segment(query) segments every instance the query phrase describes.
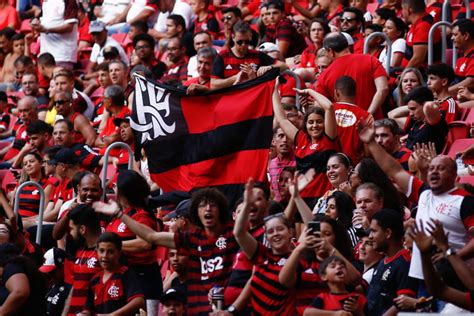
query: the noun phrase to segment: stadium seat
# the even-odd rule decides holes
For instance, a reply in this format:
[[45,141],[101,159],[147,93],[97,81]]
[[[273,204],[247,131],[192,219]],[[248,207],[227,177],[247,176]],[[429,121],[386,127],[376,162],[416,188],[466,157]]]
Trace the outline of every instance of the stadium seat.
[[460,177],[459,178],[459,183],[466,183],[472,185],[474,185],[474,176],[462,176]]
[[[6,193],[13,191],[18,184],[18,182],[13,173],[9,170],[4,170],[6,171],[3,177],[2,182],[2,190]],[[18,172],[21,172],[21,170],[18,170]]]
[[474,139],[470,138],[465,138],[463,139],[458,139],[453,142],[447,154],[450,157],[454,159],[457,153],[463,152],[466,149],[470,146],[474,144]]
[[454,121],[450,123],[449,122],[448,127],[449,131],[448,132],[446,144],[444,150],[443,148],[443,153],[447,154],[450,150],[451,145],[456,141],[456,140],[461,139],[469,138],[469,133],[471,126],[471,124],[467,122],[461,121]]
[[116,41],[117,41],[122,47],[124,43],[127,36],[127,33],[115,33],[110,36]]

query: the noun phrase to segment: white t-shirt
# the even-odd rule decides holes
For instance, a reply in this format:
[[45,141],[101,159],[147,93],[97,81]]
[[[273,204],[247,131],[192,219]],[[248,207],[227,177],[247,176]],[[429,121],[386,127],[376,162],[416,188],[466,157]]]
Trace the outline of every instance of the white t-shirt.
[[[392,47],[391,58],[392,60],[395,53],[400,53],[405,54],[406,48],[406,43],[405,39],[401,38],[399,38],[392,43]],[[384,66],[387,56],[387,48],[385,47],[382,51],[379,56],[379,60]]]
[[171,12],[160,12],[154,27],[155,30],[162,33],[166,32],[166,23],[167,17],[171,14],[175,14],[180,15],[185,19],[186,29],[189,30],[191,25],[195,18],[191,8],[188,3],[183,2],[179,0],[176,0],[175,4]]
[[77,6],[75,6],[76,10],[66,10],[66,7],[71,8],[65,4],[76,0],[44,0],[42,6],[43,15],[41,19],[41,24],[48,28],[52,28],[66,24],[73,24],[74,26],[72,32],[59,34],[60,33],[41,33],[40,38],[40,54],[48,52],[54,56],[56,62],[77,62],[77,50],[78,32],[77,27],[78,23],[77,14]]
[[111,37],[107,37],[106,41],[103,46],[104,47],[100,47],[96,42],[94,45],[91,52],[90,61],[92,62],[96,62],[97,64],[101,64],[104,60],[103,51],[105,47],[111,46],[116,47],[119,53],[121,60],[126,64],[128,64],[128,58],[124,50],[120,44],[112,38]]
[[147,0],[131,0],[131,5],[130,9],[127,14],[126,18],[126,22],[129,23],[144,10],[149,10],[154,12],[154,14],[153,15],[149,17],[148,22],[152,26],[155,20],[156,22],[157,15],[157,11],[155,6],[149,5],[149,1]]
[[[430,219],[442,221],[445,232],[449,232],[448,237],[449,246],[457,250],[463,248],[469,240],[469,235],[467,227],[473,228],[472,221],[474,217],[474,197],[470,196],[466,196],[466,192],[456,188],[442,194],[436,195],[425,185],[421,185],[421,181],[411,176],[409,189],[407,193],[411,200],[418,195],[418,208],[416,218],[417,224],[422,220],[425,230]],[[414,243],[409,273],[409,276],[418,279],[424,279],[423,275],[420,251]]]
[[73,99],[75,99],[79,97],[79,96],[83,98],[87,105],[87,108],[82,114],[88,118],[88,119],[92,119],[94,112],[95,107],[93,103],[89,97],[87,95],[80,91],[74,88],[72,95],[73,95]]
[[97,19],[107,23],[110,21],[115,18],[124,11],[129,4],[131,0],[104,0],[102,4],[101,9],[102,17],[101,17]]

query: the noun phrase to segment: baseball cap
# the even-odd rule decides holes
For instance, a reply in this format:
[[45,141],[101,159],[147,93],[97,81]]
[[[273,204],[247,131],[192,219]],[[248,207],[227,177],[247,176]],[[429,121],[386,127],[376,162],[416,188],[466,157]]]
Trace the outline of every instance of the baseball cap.
[[341,32],[341,33],[346,39],[348,43],[348,46],[354,45],[354,41],[351,35],[345,32]]
[[57,268],[61,267],[64,263],[66,256],[65,250],[56,247],[49,249],[44,255],[44,263],[39,269],[40,272],[47,273],[51,272]]
[[187,199],[180,202],[179,203],[176,207],[175,211],[172,212],[166,215],[167,219],[173,219],[171,218],[181,217],[190,218],[191,215],[190,210],[191,203],[191,199]]
[[55,154],[54,158],[50,160],[51,165],[52,164],[56,164],[61,163],[71,165],[78,164],[78,159],[75,153],[72,149],[66,148],[62,148]]
[[101,32],[105,30],[106,30],[106,25],[105,23],[101,21],[96,20],[91,22],[90,21],[89,29],[89,33],[92,33]]
[[180,302],[184,304],[186,303],[186,297],[185,293],[181,290],[177,288],[170,288],[163,294],[161,298],[161,302],[164,303],[170,300],[175,300]]
[[119,127],[122,122],[126,122],[129,123],[130,121],[130,116],[124,116],[126,117],[121,118],[123,117],[118,117],[114,118],[113,122],[115,126]]
[[274,43],[268,42],[264,42],[266,43],[263,43],[258,47],[259,51],[266,53],[274,52],[275,51],[279,51],[279,47]]

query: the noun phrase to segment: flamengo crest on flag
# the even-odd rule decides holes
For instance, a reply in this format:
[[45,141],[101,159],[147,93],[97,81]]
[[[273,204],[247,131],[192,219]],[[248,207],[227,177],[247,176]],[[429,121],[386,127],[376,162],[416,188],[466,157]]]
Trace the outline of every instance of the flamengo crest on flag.
[[268,151],[271,143],[273,116],[272,106],[273,80],[278,75],[277,71],[268,73],[261,77],[232,87],[195,96],[187,96],[185,90],[150,81],[140,76],[135,77],[136,81],[133,110],[131,116],[131,126],[134,131],[136,140],[136,151],[142,147],[146,153],[151,178],[166,192],[177,190],[188,191],[198,188],[213,186],[228,192],[232,189],[238,192],[250,176],[259,181],[265,181],[268,158]]

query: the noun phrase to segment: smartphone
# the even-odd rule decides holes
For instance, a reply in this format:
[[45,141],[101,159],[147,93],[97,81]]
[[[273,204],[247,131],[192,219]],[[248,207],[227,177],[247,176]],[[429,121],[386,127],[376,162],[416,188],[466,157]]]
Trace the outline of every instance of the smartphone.
[[308,229],[311,229],[311,234],[315,235],[316,234],[320,232],[320,221],[311,221],[309,222],[308,223]]

